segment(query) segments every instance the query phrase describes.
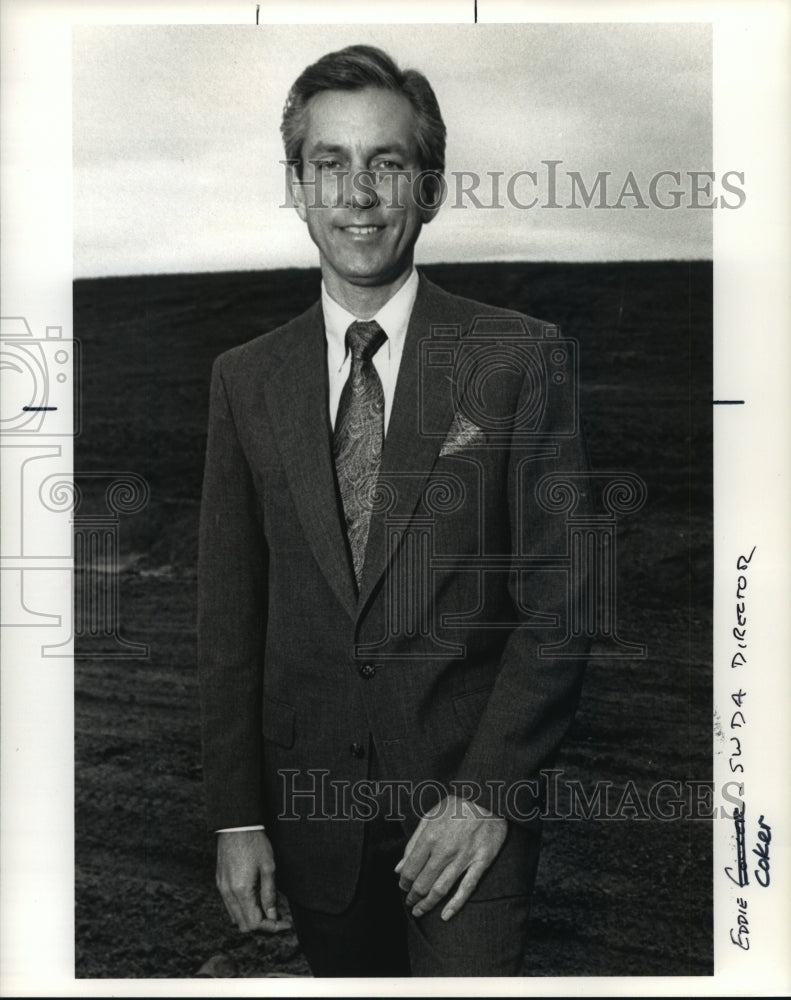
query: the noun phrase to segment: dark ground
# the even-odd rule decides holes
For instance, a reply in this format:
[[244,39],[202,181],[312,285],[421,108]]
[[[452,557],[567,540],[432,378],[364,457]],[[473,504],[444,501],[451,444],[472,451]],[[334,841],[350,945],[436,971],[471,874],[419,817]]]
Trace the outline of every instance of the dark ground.
[[[121,520],[120,621],[124,637],[150,645],[149,659],[80,658],[76,664],[76,976],[80,977],[153,977],[303,975],[308,973],[292,934],[251,940],[229,925],[213,883],[212,843],[204,828],[196,687],[194,622],[196,535],[210,365],[215,355],[301,312],[319,292],[317,271],[285,271],[96,280],[75,282],[75,336],[82,342],[84,423],[75,458],[76,471],[133,470],[151,484],[148,508]],[[691,263],[439,265],[423,269],[447,290],[549,319],[580,341],[585,424],[593,468],[634,472],[648,483],[647,506],[618,523],[618,616],[621,635],[648,646],[647,659],[592,661],[578,716],[558,762],[571,780],[612,782],[615,801],[630,779],[642,797],[659,780],[706,781],[711,779],[711,264]],[[711,823],[704,820],[548,821],[532,916],[532,938],[524,969],[531,976],[712,974]]]

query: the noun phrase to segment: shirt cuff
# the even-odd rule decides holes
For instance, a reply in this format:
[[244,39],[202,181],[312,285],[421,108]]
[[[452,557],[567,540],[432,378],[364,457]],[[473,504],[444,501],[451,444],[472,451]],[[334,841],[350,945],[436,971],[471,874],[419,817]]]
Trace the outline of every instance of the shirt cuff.
[[258,831],[256,830],[264,831],[265,827],[259,824],[259,825],[244,826],[240,827],[226,828],[219,829],[215,831],[216,833],[233,832]]

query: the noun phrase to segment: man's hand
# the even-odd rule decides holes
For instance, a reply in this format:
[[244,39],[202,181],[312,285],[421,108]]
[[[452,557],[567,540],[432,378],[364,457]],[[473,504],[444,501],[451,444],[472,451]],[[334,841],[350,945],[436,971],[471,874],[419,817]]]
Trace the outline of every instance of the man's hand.
[[442,911],[441,918],[448,921],[466,903],[482,876],[500,851],[507,834],[507,821],[494,815],[482,807],[451,795],[444,799],[429,816],[424,816],[405,848],[404,856],[394,870],[400,876],[399,887],[407,892],[406,905],[413,907],[412,914],[417,917],[431,910],[450,890],[463,874],[458,889]]
[[270,841],[262,830],[222,832],[218,834],[216,882],[227,911],[232,921],[244,932],[259,930],[274,932],[290,929],[290,922],[279,918],[274,875],[275,867]]

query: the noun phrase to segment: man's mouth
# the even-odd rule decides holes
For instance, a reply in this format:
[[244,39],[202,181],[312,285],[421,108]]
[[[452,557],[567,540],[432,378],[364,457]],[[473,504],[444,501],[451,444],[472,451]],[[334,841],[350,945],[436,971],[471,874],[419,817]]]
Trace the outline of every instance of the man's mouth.
[[355,235],[368,235],[380,231],[383,227],[382,226],[368,225],[362,226],[358,225],[342,226],[343,231]]

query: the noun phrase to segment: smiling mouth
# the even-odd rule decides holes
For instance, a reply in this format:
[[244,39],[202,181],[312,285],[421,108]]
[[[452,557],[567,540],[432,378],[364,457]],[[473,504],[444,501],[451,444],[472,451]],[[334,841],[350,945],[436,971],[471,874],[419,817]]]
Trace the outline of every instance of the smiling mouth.
[[342,227],[343,231],[355,235],[369,235],[377,232],[384,228],[383,226],[368,225],[364,226],[353,225]]

